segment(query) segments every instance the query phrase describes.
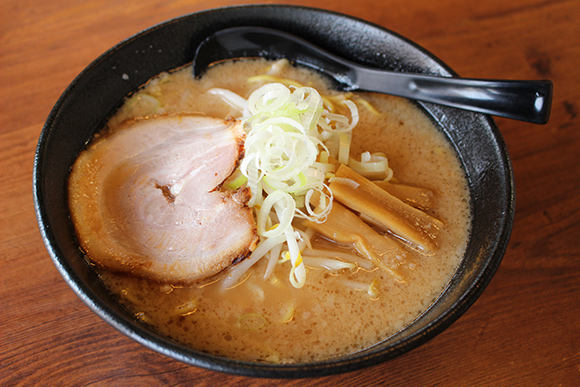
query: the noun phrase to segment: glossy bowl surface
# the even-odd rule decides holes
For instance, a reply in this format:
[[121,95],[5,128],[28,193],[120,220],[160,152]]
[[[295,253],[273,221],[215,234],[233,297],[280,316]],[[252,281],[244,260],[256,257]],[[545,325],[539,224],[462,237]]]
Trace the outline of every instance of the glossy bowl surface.
[[90,265],[85,261],[76,239],[67,204],[67,181],[69,170],[78,154],[110,115],[116,110],[125,97],[155,75],[190,63],[200,41],[210,33],[225,27],[251,25],[278,28],[305,38],[329,51],[356,62],[383,69],[450,76],[455,75],[445,64],[417,45],[389,30],[349,16],[312,8],[271,5],[251,5],[210,10],[181,17],[143,31],[112,48],[89,65],[69,86],[54,106],[41,133],[35,157],[33,182],[36,215],[45,244],[54,263],[65,280],[79,297],[99,316],[123,333],[153,350],[189,364],[218,371],[249,376],[285,378],[312,377],[350,371],[383,362],[415,348],[441,332],[463,314],[475,301],[492,278],[505,252],[513,223],[514,205],[514,185],[510,159],[501,136],[491,117],[425,103],[418,103],[433,119],[456,149],[468,179],[472,198],[473,225],[466,253],[459,268],[448,287],[434,305],[404,330],[365,350],[342,357],[306,364],[278,365],[244,362],[214,356],[185,347],[159,334],[138,322],[107,293]]

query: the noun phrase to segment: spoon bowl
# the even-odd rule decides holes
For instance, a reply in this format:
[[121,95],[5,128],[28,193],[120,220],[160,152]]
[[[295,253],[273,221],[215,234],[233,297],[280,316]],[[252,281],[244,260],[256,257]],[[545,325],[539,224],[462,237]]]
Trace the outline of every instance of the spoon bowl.
[[197,77],[204,73],[207,68],[225,60],[255,57],[274,59],[286,58],[293,63],[312,68],[322,72],[331,77],[336,83],[337,88],[346,91],[362,90],[389,94],[416,100],[435,103],[452,107],[540,124],[546,124],[550,114],[553,86],[550,80],[527,81],[523,80],[485,80],[436,76],[379,70],[360,65],[342,58],[312,44],[306,40],[289,33],[270,28],[254,26],[243,26],[223,29],[208,36],[197,48],[193,63],[193,74]]

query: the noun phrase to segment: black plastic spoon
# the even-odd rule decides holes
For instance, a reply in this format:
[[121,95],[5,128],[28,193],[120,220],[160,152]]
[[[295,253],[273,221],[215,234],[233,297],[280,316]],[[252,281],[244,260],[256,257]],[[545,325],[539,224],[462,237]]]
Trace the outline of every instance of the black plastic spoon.
[[225,60],[241,58],[258,57],[277,59],[285,58],[294,63],[321,71],[336,80],[340,89],[347,91],[361,90],[384,93],[421,101],[431,102],[452,107],[540,124],[545,124],[549,119],[552,97],[552,82],[548,80],[529,81],[511,80],[484,80],[394,72],[374,69],[356,64],[328,52],[299,37],[274,29],[253,26],[228,28],[216,32],[205,39],[197,48],[193,63],[193,76],[200,76],[211,65]]

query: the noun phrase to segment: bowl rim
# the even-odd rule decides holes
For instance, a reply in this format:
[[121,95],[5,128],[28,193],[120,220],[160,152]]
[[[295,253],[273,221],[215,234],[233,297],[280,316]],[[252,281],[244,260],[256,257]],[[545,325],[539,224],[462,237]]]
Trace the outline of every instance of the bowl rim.
[[[515,187],[512,167],[506,145],[492,118],[482,114],[472,113],[489,127],[503,158],[508,188],[505,218],[497,240],[493,241],[492,254],[469,288],[442,314],[424,328],[408,336],[404,342],[394,344],[382,349],[360,351],[349,355],[308,363],[286,364],[270,364],[241,361],[212,355],[191,349],[159,336],[137,323],[126,318],[96,295],[92,289],[80,278],[63,256],[57,238],[53,232],[46,211],[47,204],[43,195],[45,187],[42,177],[42,164],[46,162],[45,147],[51,136],[51,127],[58,118],[69,94],[78,86],[80,80],[107,57],[142,36],[175,23],[217,12],[244,10],[299,10],[321,14],[326,14],[372,27],[408,45],[435,63],[441,75],[452,76],[458,75],[443,62],[425,49],[408,39],[386,28],[355,17],[324,9],[302,6],[271,4],[239,5],[208,9],[173,18],[145,29],[120,42],[102,54],[85,68],[67,87],[58,99],[50,113],[40,135],[34,159],[33,178],[34,207],[42,238],[53,262],[66,282],[83,302],[94,312],[117,330],[148,348],[184,363],[216,371],[245,376],[277,378],[293,378],[314,377],[348,372],[378,364],[414,349],[439,334],[459,318],[478,298],[489,283],[500,264],[507,247],[513,224],[515,208]],[[425,107],[433,107],[429,104],[418,103]]]

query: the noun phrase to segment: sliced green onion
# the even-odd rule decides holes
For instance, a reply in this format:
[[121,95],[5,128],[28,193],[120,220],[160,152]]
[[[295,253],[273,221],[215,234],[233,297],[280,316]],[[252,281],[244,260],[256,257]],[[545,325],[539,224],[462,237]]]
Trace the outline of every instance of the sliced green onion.
[[161,103],[158,99],[151,95],[142,92],[138,92],[129,98],[126,103],[124,109],[135,109],[140,115],[145,116],[149,114],[153,114],[161,112]]
[[225,187],[232,190],[235,190],[247,183],[248,179],[247,177],[241,174],[240,174],[234,178],[230,179],[227,180],[224,184]]
[[351,157],[348,161],[348,166],[358,173],[366,177],[379,178],[386,178],[390,179],[392,176],[392,171],[389,167],[388,158],[382,153],[375,153],[371,154],[368,152],[361,153],[361,161],[357,161]]
[[[256,211],[257,229],[261,242],[249,258],[235,267],[223,283],[225,287],[232,287],[248,268],[272,250],[265,277],[270,276],[281,251],[281,244],[285,243],[288,249],[287,258],[291,264],[289,280],[296,289],[305,285],[306,271],[300,251],[305,245],[299,246],[302,236],[293,229],[292,222],[296,217],[304,218],[317,222],[323,222],[332,207],[333,195],[325,181],[336,168],[329,160],[330,149],[327,144],[336,143],[339,161],[347,164],[350,156],[351,133],[359,118],[357,107],[351,100],[340,101],[350,109],[350,119],[344,115],[325,110],[324,106],[332,105],[329,99],[325,100],[316,90],[285,79],[267,75],[249,78],[249,82],[262,81],[277,81],[261,86],[250,95],[247,101],[230,91],[217,88],[209,89],[210,93],[217,95],[245,114],[242,120],[246,131],[245,154],[238,171],[248,179],[245,183],[251,194],[248,205]],[[226,187],[239,188],[244,181],[236,177],[228,181]],[[312,205],[311,201],[316,193],[318,204]]]
[[368,163],[371,159],[371,155],[369,151],[361,153],[361,162],[366,163]]
[[253,115],[262,112],[272,112],[282,107],[287,101],[291,93],[291,92],[287,87],[280,83],[270,83],[263,86],[251,94],[247,101],[247,106],[249,113]]
[[262,315],[257,313],[248,313],[241,316],[238,320],[238,325],[241,329],[248,330],[257,330],[264,326],[267,322],[266,318]]

